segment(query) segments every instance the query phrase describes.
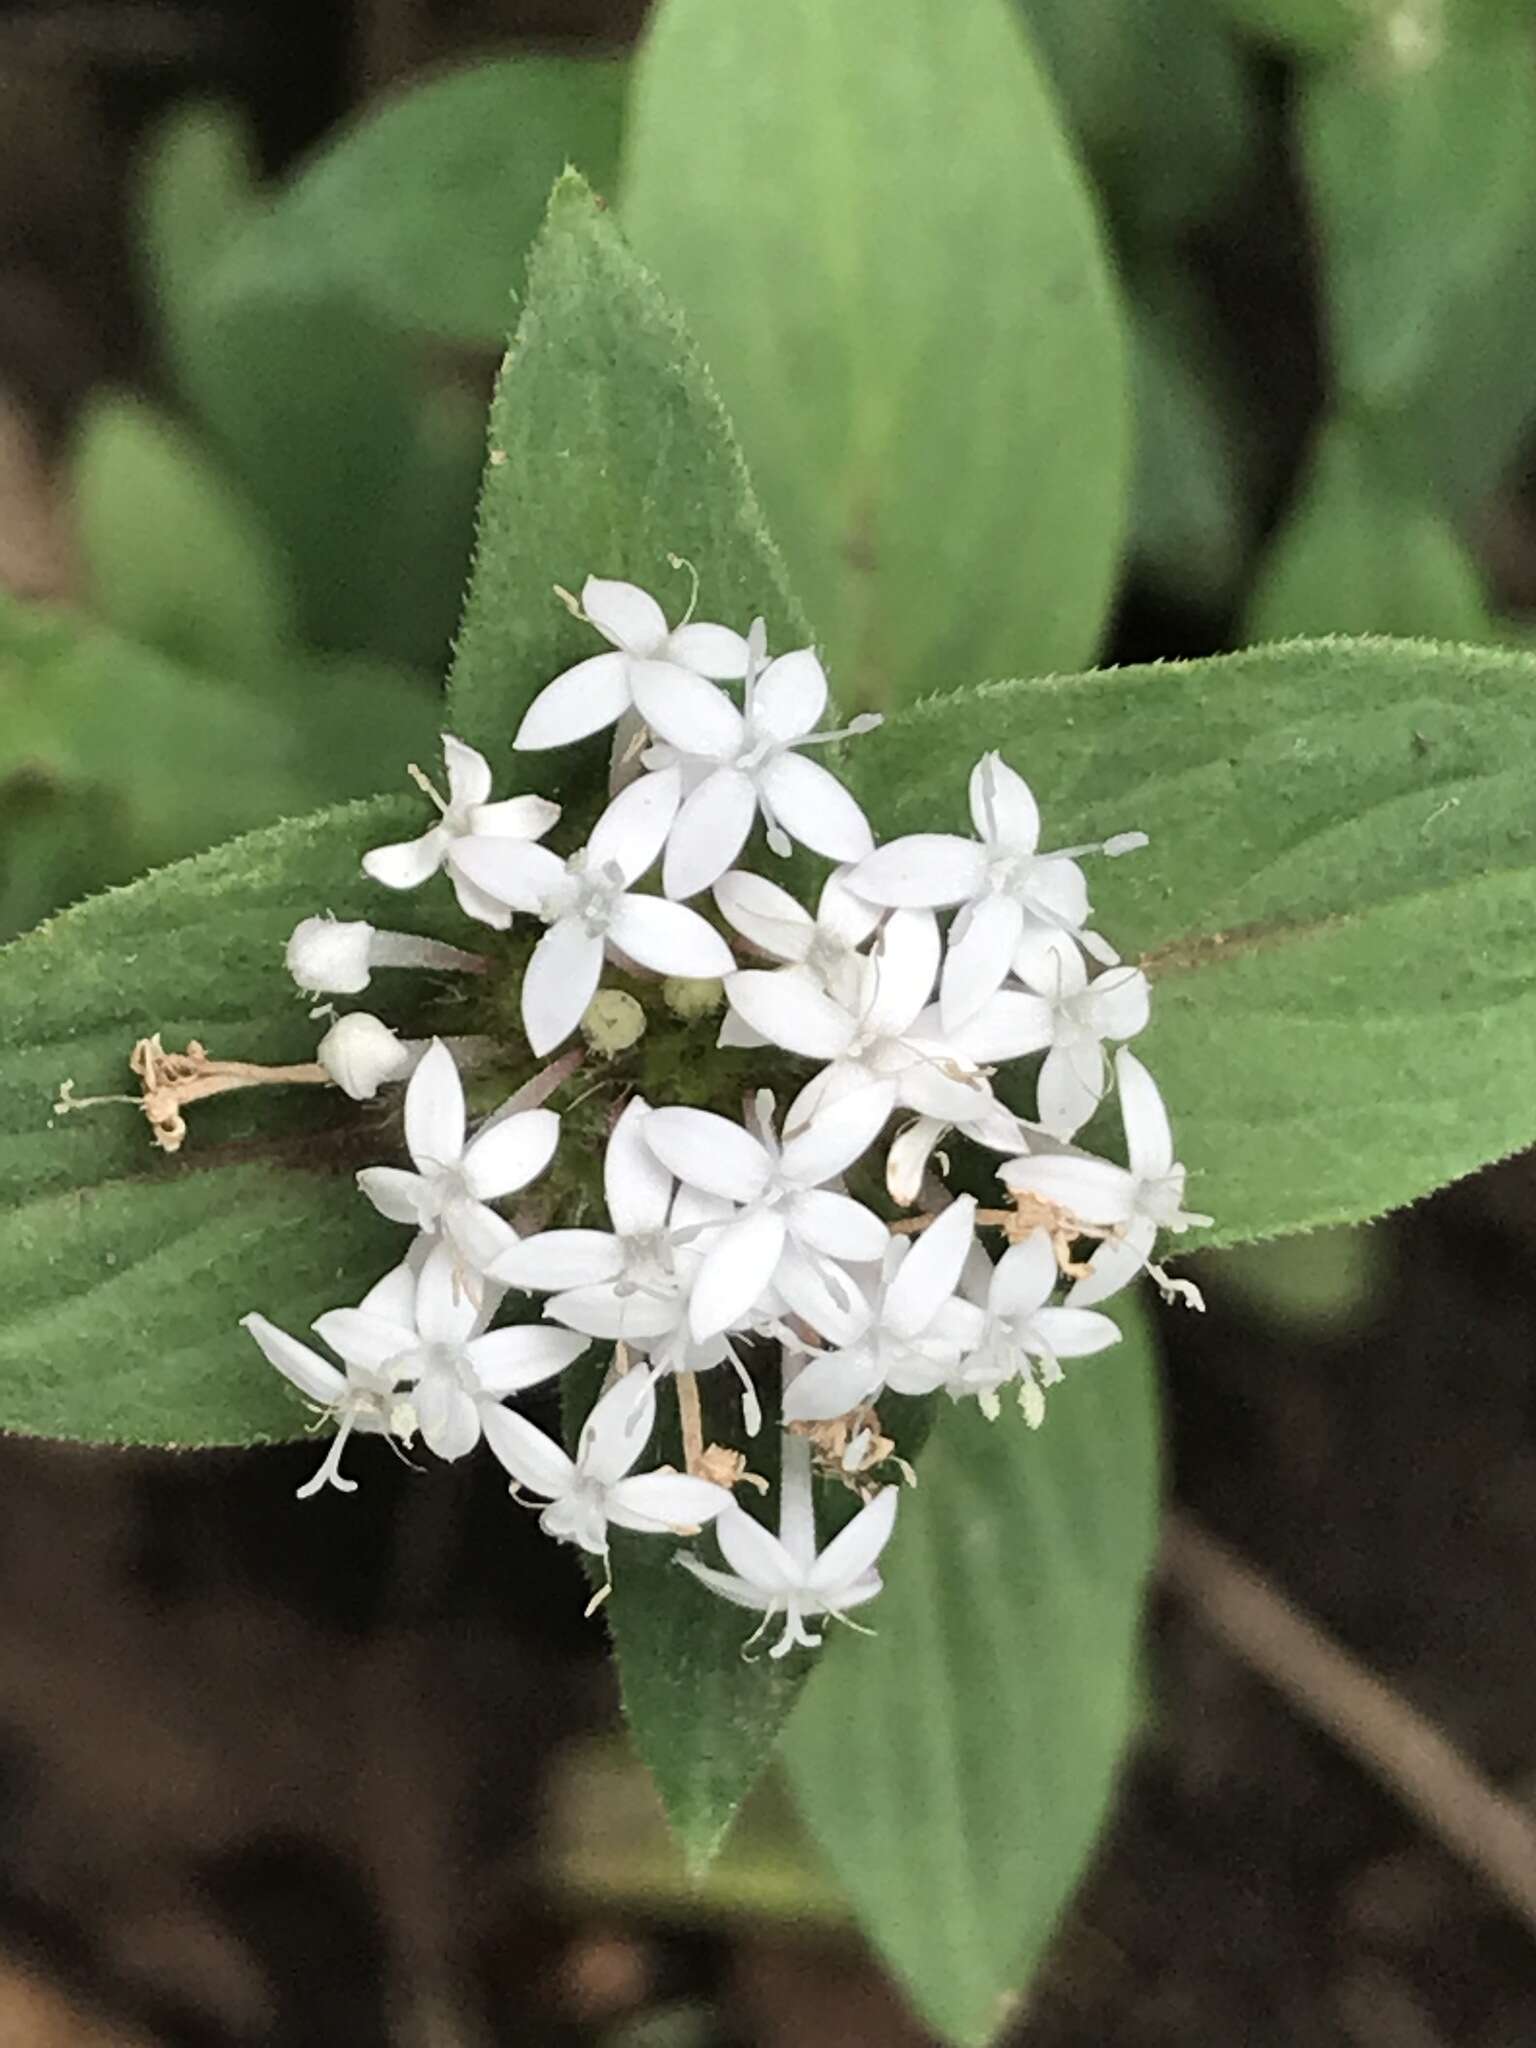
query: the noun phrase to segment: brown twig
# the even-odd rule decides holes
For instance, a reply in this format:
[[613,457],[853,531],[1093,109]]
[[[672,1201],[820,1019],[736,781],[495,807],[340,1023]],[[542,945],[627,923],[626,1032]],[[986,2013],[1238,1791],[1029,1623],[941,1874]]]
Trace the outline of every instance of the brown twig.
[[689,1371],[677,1371],[675,1379],[683,1446],[685,1471],[698,1477],[704,1459],[705,1449],[700,1398],[696,1373]]
[[1321,1630],[1258,1572],[1187,1516],[1175,1514],[1165,1527],[1162,1575],[1231,1650],[1334,1738],[1412,1810],[1441,1843],[1481,1876],[1529,1928],[1536,1932],[1536,1816],[1494,1787],[1429,1720]]

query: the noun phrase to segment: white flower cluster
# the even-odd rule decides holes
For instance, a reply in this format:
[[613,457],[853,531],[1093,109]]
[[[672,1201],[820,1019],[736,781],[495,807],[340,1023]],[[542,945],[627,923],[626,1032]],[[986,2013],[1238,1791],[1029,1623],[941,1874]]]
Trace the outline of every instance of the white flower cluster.
[[[562,814],[540,796],[493,801],[490,766],[469,746],[444,738],[448,792],[428,833],[366,855],[364,872],[391,889],[414,888],[445,867],[464,912],[499,933],[526,919],[543,925],[515,989],[529,1069],[520,1089],[471,1133],[460,1071],[486,1040],[407,1042],[366,1012],[333,1021],[319,1055],[335,1082],[361,1100],[404,1078],[405,1166],[375,1165],[357,1176],[364,1196],[416,1236],[402,1263],[354,1308],[332,1310],[313,1325],[341,1367],[254,1314],[244,1322],[272,1363],[338,1426],[309,1492],[334,1483],[348,1432],[371,1431],[457,1459],[484,1438],[519,1488],[540,1499],[545,1530],[606,1560],[610,1527],[694,1537],[712,1524],[726,1570],[680,1554],[701,1584],[784,1625],[773,1655],[820,1641],[809,1624],[872,1599],[899,1492],[871,1476],[894,1457],[874,1406],[885,1394],[975,1396],[992,1415],[1009,1386],[1033,1426],[1065,1360],[1103,1350],[1120,1334],[1097,1306],[1145,1267],[1169,1290],[1197,1296],[1150,1265],[1156,1235],[1208,1220],[1183,1211],[1184,1179],[1156,1083],[1125,1045],[1148,1021],[1149,985],[1093,928],[1081,855],[1131,851],[1143,836],[1042,852],[1038,809],[1024,780],[994,753],[971,774],[972,837],[922,833],[879,846],[855,796],[805,750],[871,730],[878,717],[821,733],[828,683],[810,648],[767,659],[763,629],[668,623],[654,599],[631,584],[589,578],[579,612],[611,645],[550,682],[528,708],[514,745],[559,748],[615,725],[607,804],[581,847],[562,855],[543,844]],[[378,968],[497,977],[498,959],[367,925],[310,917],[289,941],[288,967],[311,995],[360,993]],[[591,1082],[577,1067],[600,1054],[611,1062],[603,1189],[609,1229],[562,1225],[557,1096]],[[782,1429],[778,1536],[733,1497],[752,1481],[743,1450],[704,1445],[696,1376],[724,1365],[739,1385],[745,1439],[759,1436],[762,1386],[773,1385]],[[571,1456],[508,1401],[557,1376],[594,1343],[611,1347],[608,1378]],[[648,1101],[644,1003],[599,985],[608,968],[697,1022],[688,1104]],[[832,863],[813,912],[768,877],[738,865],[760,815],[771,851],[800,846]],[[1007,1205],[988,1210],[935,1176],[950,1131],[1000,1155]],[[637,1471],[654,1434],[658,1386],[675,1384],[686,1468]],[[1114,1083],[1129,1163],[1107,1163],[1072,1142]],[[817,1470],[865,1497],[846,1527],[817,1548]],[[999,1068],[1037,1056],[1033,1120],[1024,1121],[994,1088]],[[638,1021],[610,1044],[599,1031],[605,1003],[629,1003]],[[743,1059],[790,1098],[782,1113],[772,1087],[739,1088]],[[1007,1245],[995,1262],[982,1243],[988,1230]],[[519,1195],[517,1226],[495,1206]]]

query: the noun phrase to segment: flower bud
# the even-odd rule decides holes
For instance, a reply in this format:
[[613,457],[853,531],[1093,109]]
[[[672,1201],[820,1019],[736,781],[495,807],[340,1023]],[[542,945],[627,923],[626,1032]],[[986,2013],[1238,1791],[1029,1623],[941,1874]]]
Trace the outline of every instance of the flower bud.
[[376,1016],[364,1011],[341,1016],[328,1030],[317,1049],[317,1060],[338,1087],[355,1101],[373,1100],[382,1084],[404,1080],[415,1063],[415,1051]]
[[298,987],[306,993],[356,994],[367,988],[370,978],[370,953],[375,929],[366,921],[341,921],[327,914],[305,918],[295,928],[287,944],[285,962]]
[[600,989],[589,1004],[581,1019],[582,1034],[593,1051],[603,1057],[613,1057],[635,1045],[644,1034],[646,1027],[645,1011],[637,999],[625,991],[614,989]]
[[719,978],[699,979],[668,977],[663,984],[663,999],[668,1009],[682,1021],[701,1021],[720,1009],[724,1001],[724,984]]

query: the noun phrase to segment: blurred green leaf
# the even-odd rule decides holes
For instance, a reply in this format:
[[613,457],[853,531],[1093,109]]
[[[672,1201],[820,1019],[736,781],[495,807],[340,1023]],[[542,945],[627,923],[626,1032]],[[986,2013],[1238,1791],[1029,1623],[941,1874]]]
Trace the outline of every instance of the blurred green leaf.
[[1390,1284],[1389,1240],[1384,1228],[1357,1225],[1300,1233],[1282,1240],[1231,1248],[1198,1261],[1202,1283],[1238,1300],[1263,1319],[1317,1339],[1362,1325]]
[[100,396],[87,403],[77,427],[71,469],[71,493],[89,606],[104,621],[142,644],[215,674],[238,676],[268,668],[295,637],[295,604],[287,569],[260,520],[189,435],[146,402],[121,396]]
[[1142,1604],[1157,1542],[1159,1457],[1154,1340],[1143,1312],[1128,1297],[1115,1304],[1126,1340],[1100,1360],[1074,1362],[1037,1435],[1010,1404],[994,1425],[971,1402],[948,1409],[936,1425],[882,1566],[886,1587],[870,1617],[874,1639],[830,1642],[787,1728],[784,1756],[802,1815],[869,1936],[928,2024],[962,2048],[992,2042],[1018,2012],[1026,1985],[1094,1846],[1137,1715],[1135,1675]]
[[[368,915],[379,893],[358,871],[359,849],[415,829],[419,805],[390,798],[280,825],[81,905],[4,949],[0,962],[7,995],[0,1039],[0,1425],[32,1433],[110,1442],[233,1443],[300,1434],[307,1412],[236,1326],[239,1314],[256,1305],[297,1329],[322,1308],[356,1297],[400,1254],[402,1237],[351,1190],[351,1171],[394,1142],[378,1123],[332,1090],[310,1087],[240,1091],[197,1104],[188,1147],[173,1159],[157,1151],[137,1110],[114,1103],[59,1117],[53,1105],[66,1079],[81,1098],[133,1090],[126,1059],[136,1038],[159,1030],[171,1050],[199,1037],[213,1056],[284,1063],[311,1059],[319,1030],[283,967],[283,945],[296,920],[324,902],[342,917]],[[390,904],[393,925],[456,930],[457,918],[430,892]],[[406,1031],[421,993],[407,977],[393,1015]]]
[[1536,1141],[1536,659],[1494,650],[1408,642],[1331,640],[1036,683],[998,683],[910,709],[849,750],[845,772],[884,834],[965,827],[965,776],[981,744],[999,747],[1050,798],[1045,846],[1087,842],[1128,827],[1151,834],[1145,853],[1092,865],[1097,919],[1114,942],[1137,946],[1156,987],[1152,1024],[1138,1044],[1168,1098],[1180,1156],[1191,1168],[1189,1204],[1217,1221],[1185,1242],[1228,1243],[1378,1215]]
[[119,803],[100,788],[70,786],[35,768],[0,775],[0,944],[29,929],[50,913],[131,871],[132,863],[124,850],[129,837]]
[[689,578],[669,565],[669,553],[688,558],[700,576],[699,617],[745,621],[761,611],[777,646],[807,639],[718,398],[677,318],[583,182],[572,174],[556,186],[547,227],[530,258],[527,304],[495,394],[475,566],[450,682],[449,711],[454,730],[486,749],[517,778],[548,788],[551,768],[545,756],[509,756],[510,740],[527,703],[552,676],[604,645],[553,596],[554,583],[576,591],[588,573],[633,579],[657,594],[675,620],[687,604]]
[[1207,0],[1214,10],[1221,11],[1235,24],[1300,56],[1336,56],[1346,51],[1359,39],[1367,8],[1378,2],[1375,0],[1331,0]]
[[1452,640],[1493,637],[1476,566],[1413,472],[1413,466],[1380,427],[1338,416],[1320,428],[1293,506],[1261,563],[1246,622],[1245,637],[1253,642],[1327,633],[1386,633]]
[[189,309],[222,248],[257,206],[255,147],[246,120],[237,108],[217,102],[192,100],[179,103],[152,130],[142,150],[132,197],[139,254],[153,310],[171,361],[179,360]]
[[1357,62],[1323,69],[1303,82],[1300,115],[1303,156],[1322,244],[1327,317],[1338,379],[1344,391],[1373,405],[1405,404],[1431,376],[1477,380],[1476,364],[1457,354],[1462,325],[1511,262],[1526,270],[1536,265],[1530,228],[1532,193],[1536,186],[1536,42],[1528,12],[1499,34],[1472,35],[1449,13],[1443,34],[1403,54],[1372,47]]
[[722,8],[713,0],[664,0],[639,59],[626,146],[623,214],[639,251],[677,297],[717,380],[796,587],[811,613],[845,701],[898,702],[1002,669],[1040,671],[1089,659],[1100,638],[1117,568],[1127,488],[1127,423],[1120,327],[1091,204],[1009,0],[919,0],[894,11],[877,0],[786,0],[772,8]]
[[1255,107],[1245,59],[1229,27],[1205,0],[1102,0],[1090,7],[1077,0],[1018,0],[1021,12],[1063,105],[1071,129],[1122,220],[1132,231],[1180,229],[1229,208],[1245,177],[1255,142]]
[[413,82],[385,102],[371,106],[293,175],[275,206],[274,230],[320,286],[350,288],[362,307],[401,328],[502,350],[512,327],[527,251],[541,223],[552,182],[572,163],[599,192],[612,193],[616,173],[627,67],[623,59],[521,54]]

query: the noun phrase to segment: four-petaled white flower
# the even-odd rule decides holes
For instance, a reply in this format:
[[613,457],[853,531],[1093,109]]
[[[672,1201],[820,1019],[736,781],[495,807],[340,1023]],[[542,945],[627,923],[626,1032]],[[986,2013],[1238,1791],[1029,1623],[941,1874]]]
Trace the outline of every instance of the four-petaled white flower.
[[[846,736],[814,731],[827,702],[827,680],[813,649],[800,649],[764,665],[762,620],[752,626],[742,712],[721,691],[699,677],[642,673],[635,680],[635,706],[659,741],[644,757],[652,770],[681,766],[688,790],[668,837],[662,884],[669,898],[687,899],[718,881],[735,860],[761,810],[772,850],[786,855],[793,840],[834,861],[859,861],[874,848],[873,834],[861,806],[835,775],[796,751]],[[879,718],[865,714],[846,733],[867,731]]]
[[941,1387],[981,1335],[982,1319],[974,1306],[957,1298],[958,1282],[974,1241],[975,1199],[962,1195],[917,1240],[892,1238],[877,1281],[869,1285],[870,1311],[866,1329],[844,1348],[814,1353],[786,1388],[783,1411],[786,1421],[815,1421],[846,1415],[888,1389],[901,1394],[928,1394]]
[[556,1048],[575,1029],[596,990],[608,946],[658,974],[697,979],[720,978],[734,963],[725,939],[692,908],[636,891],[633,886],[656,861],[678,808],[681,784],[677,770],[643,776],[619,792],[596,823],[586,846],[564,862],[544,847],[482,842],[462,854],[467,871],[486,895],[542,918],[548,927],[529,961],[522,986],[522,1018],[531,1048],[540,1057]]
[[712,1112],[682,1107],[657,1108],[644,1122],[644,1137],[657,1156],[684,1185],[739,1205],[736,1214],[713,1233],[692,1283],[689,1311],[690,1332],[698,1342],[748,1322],[772,1288],[792,1312],[817,1323],[828,1313],[828,1300],[852,1313],[856,1297],[840,1266],[879,1261],[890,1233],[870,1209],[824,1184],[841,1176],[870,1147],[886,1119],[888,1103],[880,1090],[866,1089],[829,1107],[781,1145],[773,1130],[773,1095],[761,1090],[755,1103],[756,1134]]
[[720,1515],[732,1503],[728,1489],[701,1478],[664,1469],[637,1475],[632,1473],[654,1430],[655,1400],[652,1373],[636,1366],[613,1383],[594,1405],[580,1433],[576,1459],[526,1418],[505,1407],[487,1407],[484,1416],[485,1440],[518,1486],[547,1501],[539,1522],[548,1535],[606,1557],[610,1525],[647,1533],[692,1533]]
[[469,1453],[479,1441],[486,1404],[536,1386],[558,1374],[587,1348],[589,1340],[580,1334],[543,1325],[489,1328],[499,1300],[499,1290],[470,1289],[451,1245],[438,1242],[420,1264],[409,1300],[328,1311],[312,1327],[340,1355],[414,1382],[412,1401],[421,1437],[438,1457],[453,1461]]
[[[313,1349],[255,1312],[240,1320],[268,1360],[337,1428],[317,1473],[296,1491],[299,1499],[309,1498],[328,1484],[345,1493],[356,1492],[356,1482],[341,1477],[340,1459],[351,1434],[386,1434],[408,1444],[416,1431],[416,1417],[404,1370],[388,1360],[380,1362],[368,1346],[351,1347],[343,1329],[340,1341],[329,1339],[346,1366],[343,1373]],[[415,1291],[415,1273],[409,1261],[394,1268],[365,1296],[357,1312],[368,1316],[393,1317],[408,1313]]]
[[613,651],[585,659],[558,676],[538,693],[525,714],[513,744],[519,750],[540,750],[577,741],[615,723],[633,704],[636,677],[648,675],[654,687],[664,692],[680,670],[720,681],[743,678],[747,665],[747,644],[739,633],[720,625],[686,621],[670,630],[660,606],[647,592],[628,582],[588,576],[581,593],[581,615],[609,641]]
[[516,1231],[487,1204],[521,1190],[545,1170],[557,1146],[560,1118],[542,1107],[491,1118],[474,1138],[467,1140],[467,1116],[462,1084],[451,1052],[436,1040],[415,1068],[404,1094],[405,1140],[415,1171],[385,1166],[363,1169],[356,1178],[361,1189],[385,1217],[447,1238],[471,1274],[481,1274],[516,1242]]
[[428,788],[441,813],[439,822],[415,840],[388,845],[364,855],[363,870],[370,878],[390,888],[405,890],[418,886],[446,864],[460,906],[467,915],[496,929],[510,925],[510,911],[478,888],[463,866],[464,848],[481,840],[515,843],[540,839],[558,820],[561,806],[535,795],[522,795],[491,803],[492,773],[486,758],[464,743],[445,733],[443,746],[449,793],[446,801]]
[[994,752],[979,761],[970,778],[970,807],[977,839],[929,832],[900,838],[871,853],[850,875],[849,886],[875,903],[895,908],[961,907],[945,960],[940,997],[945,1026],[952,1031],[966,1022],[1003,984],[1016,960],[1031,961],[1038,945],[1063,932],[1076,935],[1090,950],[1114,954],[1084,930],[1090,913],[1086,881],[1075,855],[1095,850],[1119,855],[1145,843],[1144,834],[1122,834],[1098,847],[1086,846],[1042,854],[1038,849],[1041,817],[1026,782]]
[[1051,955],[1036,986],[1050,1006],[1050,1046],[1037,1079],[1037,1117],[1045,1132],[1069,1140],[1091,1118],[1106,1090],[1107,1077],[1104,1041],[1122,1042],[1138,1035],[1148,1025],[1151,991],[1144,972],[1131,966],[1110,967],[1089,980],[1082,954],[1073,945]]
[[1177,1232],[1211,1223],[1211,1217],[1182,1210],[1187,1170],[1175,1161],[1171,1128],[1159,1090],[1146,1067],[1124,1047],[1115,1058],[1118,1095],[1129,1164],[1128,1168],[1078,1153],[1027,1157],[1005,1163],[1000,1175],[1012,1192],[1034,1195],[1079,1222],[1111,1232],[1090,1256],[1087,1275],[1075,1282],[1067,1297],[1068,1307],[1085,1308],[1116,1293],[1146,1266],[1159,1228]]
[[1038,1427],[1045,1417],[1045,1390],[1061,1382],[1060,1359],[1092,1355],[1118,1342],[1121,1332],[1111,1317],[1083,1307],[1049,1305],[1059,1275],[1056,1254],[1049,1234],[1042,1229],[1011,1245],[975,1290],[986,1302],[982,1333],[960,1365],[942,1380],[955,1395],[976,1394],[986,1412],[996,1415],[998,1389],[1017,1381],[1019,1402],[1029,1426]]
[[[824,881],[814,917],[777,883],[749,871],[731,870],[715,884],[713,894],[722,917],[752,946],[781,962],[803,968],[823,988],[841,986],[851,960],[875,932],[887,913],[853,894],[846,884],[847,868],[837,868]],[[728,1010],[717,1041],[723,1047],[747,1048],[767,1042],[735,1010]]]
[[768,1654],[778,1660],[796,1648],[817,1649],[823,1640],[806,1622],[825,1616],[839,1621],[877,1596],[882,1586],[876,1563],[892,1534],[899,1501],[895,1487],[881,1489],[821,1551],[816,1549],[807,1444],[792,1435],[784,1439],[784,1468],[781,1484],[781,1529],[778,1538],[733,1501],[718,1517],[714,1526],[729,1572],[710,1567],[684,1552],[677,1560],[707,1587],[732,1603],[763,1613],[763,1622],[748,1643],[755,1642],[777,1617],[784,1616],[784,1630]]

